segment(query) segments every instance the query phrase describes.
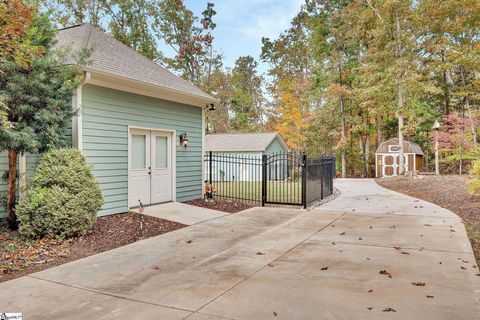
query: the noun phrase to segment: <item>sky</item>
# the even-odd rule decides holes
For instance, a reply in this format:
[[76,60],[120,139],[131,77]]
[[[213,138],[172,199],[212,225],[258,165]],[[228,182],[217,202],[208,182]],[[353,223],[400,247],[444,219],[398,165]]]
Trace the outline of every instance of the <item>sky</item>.
[[240,56],[251,55],[259,62],[259,72],[263,73],[267,71],[268,65],[259,61],[259,56],[261,52],[261,41],[262,37],[268,37],[275,40],[283,31],[289,28],[291,20],[299,11],[304,0],[185,0],[185,5],[198,16],[201,16],[201,12],[206,8],[208,2],[212,2],[215,4],[214,8],[217,13],[214,19],[217,25],[213,32],[214,40],[214,48],[218,51],[222,52],[224,56],[224,62],[227,67],[232,67],[236,59]]

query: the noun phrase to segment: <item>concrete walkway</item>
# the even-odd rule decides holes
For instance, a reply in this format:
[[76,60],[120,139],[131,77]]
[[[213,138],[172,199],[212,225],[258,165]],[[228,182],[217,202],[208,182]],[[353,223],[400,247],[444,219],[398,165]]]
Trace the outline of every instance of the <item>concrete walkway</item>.
[[160,204],[156,205],[148,206],[144,208],[144,214],[180,223],[187,225],[191,225],[225,216],[228,214],[220,211],[199,207],[177,202],[170,202],[168,203]]
[[0,311],[22,312],[26,319],[299,319],[478,319],[480,278],[464,228],[457,216],[436,206],[385,190],[369,180],[337,180],[336,185],[343,192],[340,197],[321,208],[312,211],[272,208],[256,208],[199,223],[189,227],[8,282],[0,284]]

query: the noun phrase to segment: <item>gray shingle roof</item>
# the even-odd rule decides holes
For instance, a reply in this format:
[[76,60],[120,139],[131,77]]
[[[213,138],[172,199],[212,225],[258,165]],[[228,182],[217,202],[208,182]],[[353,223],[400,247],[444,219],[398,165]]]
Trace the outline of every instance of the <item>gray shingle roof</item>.
[[203,98],[215,100],[214,98],[189,82],[175,75],[156,63],[145,57],[126,45],[118,41],[109,35],[98,29],[88,24],[81,25],[59,30],[56,37],[57,41],[56,47],[70,47],[74,53],[78,53],[84,48],[94,47],[90,59],[92,63],[86,66],[87,69],[106,73],[133,80],[144,82],[169,89],[180,91],[185,93]]
[[265,151],[267,148],[277,136],[281,139],[281,136],[277,133],[246,133],[242,134],[207,134],[205,137],[205,151],[225,152],[246,151]]

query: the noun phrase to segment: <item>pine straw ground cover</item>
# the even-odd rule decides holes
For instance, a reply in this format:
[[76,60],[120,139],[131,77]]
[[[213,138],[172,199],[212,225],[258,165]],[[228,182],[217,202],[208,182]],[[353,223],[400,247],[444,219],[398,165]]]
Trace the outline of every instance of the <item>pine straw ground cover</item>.
[[37,240],[27,240],[20,238],[17,232],[4,229],[0,230],[0,283],[9,280],[92,255],[119,247],[147,238],[155,236],[185,227],[185,225],[167,220],[133,213],[126,213],[108,216],[99,217],[92,232],[84,236],[73,238],[63,241],[57,241],[47,237]]
[[403,177],[383,179],[376,179],[377,183],[382,186],[393,190],[402,193],[434,203],[455,213],[463,219],[478,265],[480,265],[480,197],[470,195],[467,191],[467,186],[468,176],[446,175],[444,176],[425,176],[425,179],[412,179]]
[[216,210],[229,213],[236,213],[253,207],[256,205],[236,201],[225,199],[214,198],[213,204],[206,202],[202,199],[197,199],[185,202],[187,204],[195,206],[200,207]]

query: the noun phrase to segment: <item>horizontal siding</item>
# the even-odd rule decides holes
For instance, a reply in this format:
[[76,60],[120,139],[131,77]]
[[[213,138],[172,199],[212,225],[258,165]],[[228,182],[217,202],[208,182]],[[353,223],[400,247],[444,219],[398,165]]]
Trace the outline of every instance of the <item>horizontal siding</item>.
[[280,153],[284,153],[288,151],[288,150],[284,148],[284,147],[280,142],[278,137],[276,137],[267,148],[265,151],[266,154]]
[[[86,84],[83,88],[83,106],[82,110],[83,124],[83,152],[90,164],[103,192],[105,203],[98,215],[104,215],[125,212],[128,206],[128,126],[142,127],[162,130],[176,130],[177,136],[173,142],[177,145],[176,154],[176,193],[177,201],[184,201],[200,197],[202,190],[202,127],[201,122],[202,112],[201,108],[148,97]],[[183,131],[187,133],[189,141],[187,150],[178,146],[179,136]]]

